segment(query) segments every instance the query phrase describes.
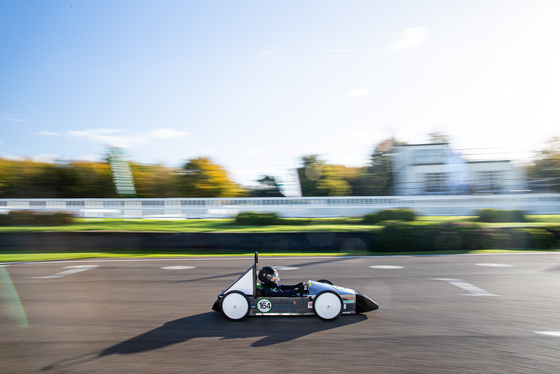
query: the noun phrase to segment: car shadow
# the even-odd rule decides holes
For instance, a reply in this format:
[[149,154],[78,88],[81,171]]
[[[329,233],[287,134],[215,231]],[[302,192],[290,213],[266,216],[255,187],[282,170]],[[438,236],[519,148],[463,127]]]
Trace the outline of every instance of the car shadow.
[[335,321],[325,322],[311,316],[287,317],[264,317],[248,318],[239,322],[232,322],[223,317],[219,312],[209,312],[179,319],[168,322],[161,326],[103,350],[99,355],[100,357],[115,354],[130,354],[154,350],[198,338],[218,337],[222,340],[235,339],[256,338],[261,337],[263,338],[254,342],[250,346],[259,347],[273,345],[296,339],[316,332],[333,329],[367,320],[366,315],[357,315],[343,316]]
[[251,317],[239,322],[228,321],[221,313],[213,312],[208,312],[174,320],[136,336],[104,349],[100,352],[86,354],[59,361],[43,368],[43,371],[65,368],[111,355],[128,355],[161,349],[173,345],[200,338],[220,338],[220,340],[255,338],[263,337],[249,345],[255,347],[269,346],[286,342],[308,335],[322,331],[334,329],[364,321],[368,319],[366,315],[345,315],[333,321],[326,322],[312,316],[268,317]]

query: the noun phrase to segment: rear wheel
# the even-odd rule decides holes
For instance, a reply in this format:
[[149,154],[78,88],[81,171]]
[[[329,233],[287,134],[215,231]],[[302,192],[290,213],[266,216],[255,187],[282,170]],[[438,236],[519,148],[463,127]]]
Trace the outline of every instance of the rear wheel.
[[250,304],[247,296],[242,293],[238,291],[232,291],[224,296],[221,305],[221,310],[224,315],[229,319],[233,321],[239,321],[243,319],[248,315],[250,308]]
[[334,292],[330,291],[321,291],[315,298],[313,304],[313,309],[315,314],[321,319],[325,321],[331,321],[336,319],[342,314],[343,302],[340,296]]

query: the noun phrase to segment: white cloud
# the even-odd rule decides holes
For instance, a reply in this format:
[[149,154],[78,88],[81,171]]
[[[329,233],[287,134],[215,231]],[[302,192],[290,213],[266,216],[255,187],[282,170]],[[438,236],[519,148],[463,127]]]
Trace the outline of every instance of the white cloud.
[[420,44],[426,37],[428,32],[426,27],[414,27],[412,28],[408,28],[403,31],[403,38],[395,42],[389,44],[386,48],[390,51],[395,51],[400,50],[414,46]]
[[346,91],[344,95],[348,97],[361,97],[369,95],[372,93],[371,90],[367,89],[353,89],[355,90]]
[[57,132],[45,131],[40,131],[36,133],[37,135],[46,136],[57,136],[61,135],[61,134]]
[[172,129],[159,128],[151,131],[150,131],[149,135],[152,137],[156,138],[165,139],[177,138],[185,136],[190,134],[186,131],[184,131]]
[[24,161],[25,159],[25,157],[24,156],[9,154],[2,154],[4,155],[0,155],[0,159],[1,158],[13,161]]
[[99,162],[103,160],[105,155],[96,153],[88,153],[77,157],[76,160],[92,162]]
[[209,155],[211,154],[215,154],[219,151],[215,148],[206,148],[198,151],[199,154]]
[[94,134],[104,135],[102,134],[110,134],[121,133],[122,131],[123,130],[113,129],[99,128],[101,129],[98,129],[86,130]]
[[1,117],[0,120],[2,121],[9,122],[22,123],[26,123],[29,121],[17,118],[9,117]]
[[244,153],[248,155],[258,156],[270,153],[270,148],[266,146],[255,146],[257,147],[253,147],[246,149],[245,149]]
[[316,52],[320,52],[335,53],[341,53],[356,52],[360,50],[358,49],[327,49],[325,50],[316,50]]
[[31,157],[32,160],[36,162],[40,162],[53,163],[59,159],[60,159],[60,156],[56,154],[50,154],[40,153],[42,154],[37,154]]
[[127,135],[112,135],[112,134],[121,132],[120,130],[106,129],[91,129],[93,130],[75,131],[68,131],[67,133],[72,136],[85,138],[109,146],[121,148],[129,148],[135,145],[144,143],[148,141],[147,137],[135,134]]

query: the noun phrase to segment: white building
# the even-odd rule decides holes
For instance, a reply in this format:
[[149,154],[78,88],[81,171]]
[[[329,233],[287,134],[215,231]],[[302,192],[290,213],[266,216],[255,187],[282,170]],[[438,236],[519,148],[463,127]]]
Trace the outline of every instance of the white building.
[[523,171],[508,160],[467,161],[451,149],[448,143],[433,143],[431,144],[417,144],[400,146],[393,148],[394,195],[400,196],[407,195],[460,194],[481,194],[516,193],[526,190],[526,178]]

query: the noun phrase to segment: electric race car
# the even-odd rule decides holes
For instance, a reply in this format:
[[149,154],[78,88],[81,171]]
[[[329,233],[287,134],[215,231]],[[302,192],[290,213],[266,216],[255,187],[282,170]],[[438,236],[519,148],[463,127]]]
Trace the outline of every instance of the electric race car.
[[256,251],[254,259],[254,264],[228,287],[220,293],[212,308],[214,311],[222,312],[225,317],[234,321],[238,321],[250,316],[288,316],[315,315],[321,319],[327,321],[335,320],[342,314],[351,314],[362,313],[375,310],[379,308],[378,304],[370,298],[352,289],[337,286],[326,280],[303,282],[304,288],[299,296],[266,297],[261,294],[257,276],[258,272],[258,255]]

